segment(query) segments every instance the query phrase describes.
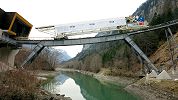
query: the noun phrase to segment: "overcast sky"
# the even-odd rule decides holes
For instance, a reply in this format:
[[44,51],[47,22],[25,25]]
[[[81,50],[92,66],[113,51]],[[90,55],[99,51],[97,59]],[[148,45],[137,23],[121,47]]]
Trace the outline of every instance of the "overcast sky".
[[[119,17],[123,17],[131,15],[142,3],[146,1],[147,0],[0,0],[0,7],[6,11],[17,12],[21,15],[31,23],[33,24],[33,28],[30,35],[32,37],[40,36],[43,37],[42,34],[40,34],[34,29],[35,27],[52,25],[56,25],[75,22],[86,21],[102,19]],[[73,46],[71,47],[58,47],[56,48],[61,48],[65,50],[72,57],[74,57],[77,53],[81,51],[82,47],[83,46]]]

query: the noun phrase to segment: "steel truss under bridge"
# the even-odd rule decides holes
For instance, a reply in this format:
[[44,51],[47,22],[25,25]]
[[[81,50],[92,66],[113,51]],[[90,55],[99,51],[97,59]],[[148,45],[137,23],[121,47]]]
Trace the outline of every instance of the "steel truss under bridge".
[[[158,73],[160,73],[159,71],[149,59],[143,52],[130,37],[132,35],[134,35],[147,32],[153,31],[165,28],[166,31],[171,32],[169,26],[173,26],[178,24],[178,20],[174,20],[165,23],[153,26],[142,30],[138,30],[133,32],[131,32],[124,34],[115,34],[103,36],[96,37],[84,38],[75,39],[61,40],[25,40],[17,41],[17,43],[24,44],[34,44],[38,46],[39,44],[42,45],[44,45],[40,47],[42,48],[44,46],[63,46],[74,45],[78,45],[89,44],[105,42],[112,41],[121,40],[125,40],[139,55],[142,59],[146,61],[147,65],[147,67],[151,73],[152,70],[154,70]],[[32,54],[28,55],[30,56],[35,55],[34,52],[38,52],[38,54],[42,51],[39,47],[39,50],[34,50],[33,49]],[[28,62],[29,59],[30,61],[29,57],[25,61],[22,66]],[[35,57],[30,57],[30,58],[34,58]],[[171,34],[173,33],[169,33]]]

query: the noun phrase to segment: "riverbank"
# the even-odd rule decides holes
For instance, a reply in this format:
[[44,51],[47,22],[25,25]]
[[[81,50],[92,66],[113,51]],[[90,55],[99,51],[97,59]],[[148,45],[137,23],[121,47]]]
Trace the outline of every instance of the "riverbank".
[[[34,75],[38,78],[37,79],[41,81],[41,85],[48,83],[50,81],[61,72],[57,71],[49,71],[37,70],[39,71],[35,71]],[[42,91],[40,91],[44,94],[41,96],[41,100],[43,97],[43,99],[52,100],[73,100],[69,97],[65,97],[65,95],[55,94],[53,94],[47,91],[42,89]]]
[[[12,70],[4,71],[0,72],[0,100],[27,100],[25,99],[32,100],[71,100],[71,99],[62,95],[56,94],[52,94],[42,89],[41,88],[40,86],[41,82],[46,78],[42,77],[38,78],[38,75],[36,75],[36,72],[23,69],[14,69]],[[54,72],[52,72],[53,74],[54,76]]]
[[130,85],[125,88],[128,91],[135,91],[134,93],[137,95],[141,96],[143,100],[178,100],[178,81],[170,80],[161,80],[153,79],[147,80],[144,78],[142,79],[141,79],[133,84]]
[[79,72],[83,74],[91,76],[95,78],[101,82],[106,82],[111,83],[117,85],[126,86],[131,84],[137,81],[139,79],[135,78],[124,77],[112,76],[108,76],[104,75],[104,70],[102,70],[98,73],[96,73],[85,71],[73,69],[67,69],[61,68],[57,68],[56,71],[72,71]]
[[121,85],[125,87],[124,89],[130,93],[135,95],[139,96],[141,100],[178,100],[178,92],[175,90],[178,90],[178,81],[164,80],[157,80],[151,79],[153,80],[146,81],[145,78],[140,79],[124,77],[112,76],[105,76],[103,71],[102,70],[98,73],[94,73],[90,72],[77,70],[73,69],[62,69],[58,68],[57,71],[74,71],[79,72],[83,74],[89,75],[97,79],[102,82],[108,82],[117,85]]

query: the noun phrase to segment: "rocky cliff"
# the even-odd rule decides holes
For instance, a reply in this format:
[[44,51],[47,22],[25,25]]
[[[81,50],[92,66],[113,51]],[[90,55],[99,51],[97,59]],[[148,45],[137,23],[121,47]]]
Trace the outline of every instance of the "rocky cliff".
[[165,13],[170,12],[170,11],[174,13],[173,16],[177,17],[178,15],[177,16],[178,12],[178,0],[148,0],[140,6],[133,14],[134,15],[143,16],[150,22],[155,15],[163,15]]

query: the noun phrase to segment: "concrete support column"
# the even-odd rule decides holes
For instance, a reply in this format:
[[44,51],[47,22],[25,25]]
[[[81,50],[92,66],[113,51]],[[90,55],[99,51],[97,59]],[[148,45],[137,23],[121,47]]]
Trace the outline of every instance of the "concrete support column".
[[0,61],[4,62],[5,63],[11,67],[12,67],[16,68],[14,66],[14,62],[16,54],[19,52],[19,49],[13,49],[10,47],[3,47],[1,48],[0,49]]

